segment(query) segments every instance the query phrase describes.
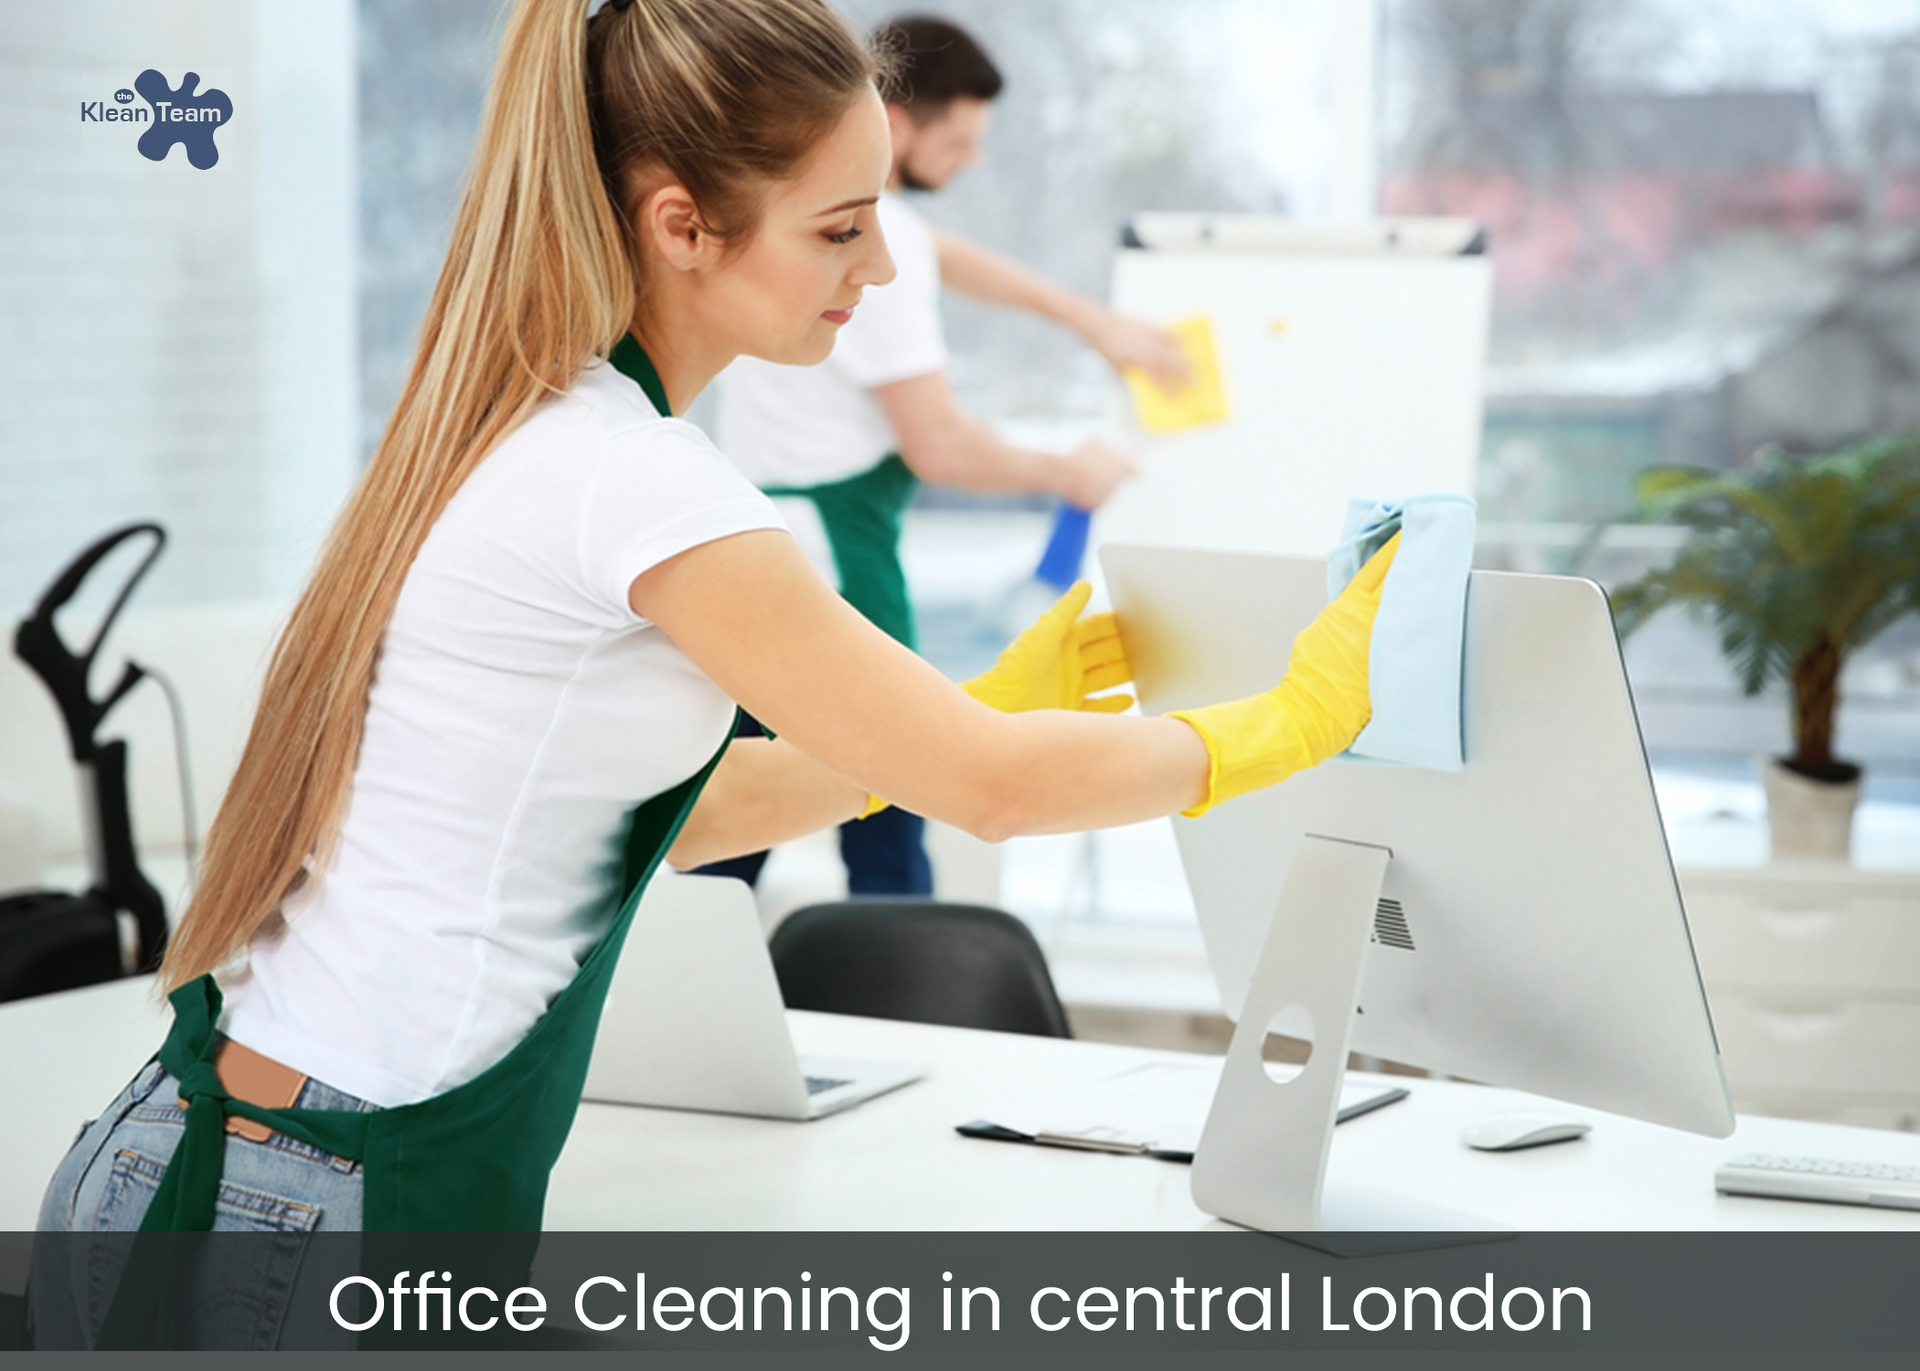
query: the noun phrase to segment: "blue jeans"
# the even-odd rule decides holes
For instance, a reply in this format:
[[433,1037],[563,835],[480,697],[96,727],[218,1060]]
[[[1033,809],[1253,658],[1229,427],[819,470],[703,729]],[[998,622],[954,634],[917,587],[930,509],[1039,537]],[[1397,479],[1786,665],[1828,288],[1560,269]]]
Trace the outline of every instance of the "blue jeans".
[[933,888],[931,866],[923,844],[924,821],[920,816],[891,807],[865,819],[857,819],[841,826],[839,833],[840,850],[848,871],[849,896],[931,896]]
[[[305,1234],[360,1228],[362,1211],[362,1166],[276,1132],[262,1143],[228,1135],[213,1230],[285,1235],[286,1242],[272,1245],[272,1260],[259,1260],[256,1246],[237,1284],[233,1272],[200,1271],[191,1341],[199,1345],[227,1348],[272,1348],[284,1340],[296,1346],[353,1345],[353,1335],[333,1326],[294,1327],[290,1295],[296,1284],[323,1279],[329,1287],[340,1274],[303,1265]],[[146,1065],[103,1115],[83,1128],[48,1186],[37,1224],[42,1233],[127,1233],[138,1229],[185,1127],[177,1081],[156,1061]],[[37,1244],[31,1280],[31,1311],[37,1347],[91,1348],[109,1307],[129,1245],[126,1239],[83,1242],[69,1239]],[[374,1106],[310,1079],[295,1102],[299,1107],[365,1111]],[[303,1305],[325,1310],[325,1298]]]

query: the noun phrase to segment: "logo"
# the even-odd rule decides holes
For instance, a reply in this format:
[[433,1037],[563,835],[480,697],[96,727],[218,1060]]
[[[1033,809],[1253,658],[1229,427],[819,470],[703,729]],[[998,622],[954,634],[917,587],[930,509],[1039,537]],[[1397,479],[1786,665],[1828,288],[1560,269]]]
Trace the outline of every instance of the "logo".
[[[154,162],[165,161],[175,144],[183,145],[188,163],[196,169],[206,170],[217,164],[220,155],[214,140],[215,132],[232,118],[232,102],[224,91],[212,88],[196,93],[201,77],[188,71],[178,87],[171,86],[161,72],[148,68],[135,79],[132,89],[120,88],[114,92],[111,103],[105,100],[81,100],[81,123],[147,124],[136,145],[139,154]],[[146,104],[136,104],[136,93]]]

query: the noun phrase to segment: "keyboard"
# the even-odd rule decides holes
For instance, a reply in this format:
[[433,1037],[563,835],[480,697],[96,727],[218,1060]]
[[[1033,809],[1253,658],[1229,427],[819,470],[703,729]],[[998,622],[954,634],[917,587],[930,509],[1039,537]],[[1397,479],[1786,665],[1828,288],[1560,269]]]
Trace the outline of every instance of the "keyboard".
[[809,1075],[805,1077],[807,1092],[810,1097],[829,1090],[849,1084],[849,1080],[814,1076]]
[[1720,1193],[1915,1210],[1920,1210],[1920,1167],[1750,1153],[1722,1165],[1715,1173],[1715,1187]]

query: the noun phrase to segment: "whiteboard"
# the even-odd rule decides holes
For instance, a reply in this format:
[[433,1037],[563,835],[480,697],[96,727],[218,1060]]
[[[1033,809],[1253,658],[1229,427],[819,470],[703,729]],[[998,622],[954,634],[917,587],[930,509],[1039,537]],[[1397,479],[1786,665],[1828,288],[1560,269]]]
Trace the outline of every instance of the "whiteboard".
[[1340,538],[1350,497],[1395,498],[1434,491],[1473,495],[1482,419],[1482,384],[1490,295],[1490,263],[1484,255],[1436,256],[1397,251],[1302,253],[1124,248],[1116,261],[1112,306],[1121,313],[1167,324],[1198,313],[1210,315],[1231,416],[1224,422],[1162,435],[1136,434],[1141,470],[1095,516],[1092,540],[1299,555],[1324,555]]

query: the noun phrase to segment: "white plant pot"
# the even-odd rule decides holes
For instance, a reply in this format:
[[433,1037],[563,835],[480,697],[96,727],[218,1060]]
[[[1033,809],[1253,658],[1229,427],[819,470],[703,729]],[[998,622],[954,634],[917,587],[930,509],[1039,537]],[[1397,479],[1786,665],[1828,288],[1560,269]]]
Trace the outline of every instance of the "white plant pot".
[[1860,792],[1860,778],[1847,782],[1824,782],[1801,776],[1770,757],[1755,759],[1766,799],[1773,860],[1805,860],[1845,862],[1850,859],[1852,823]]

